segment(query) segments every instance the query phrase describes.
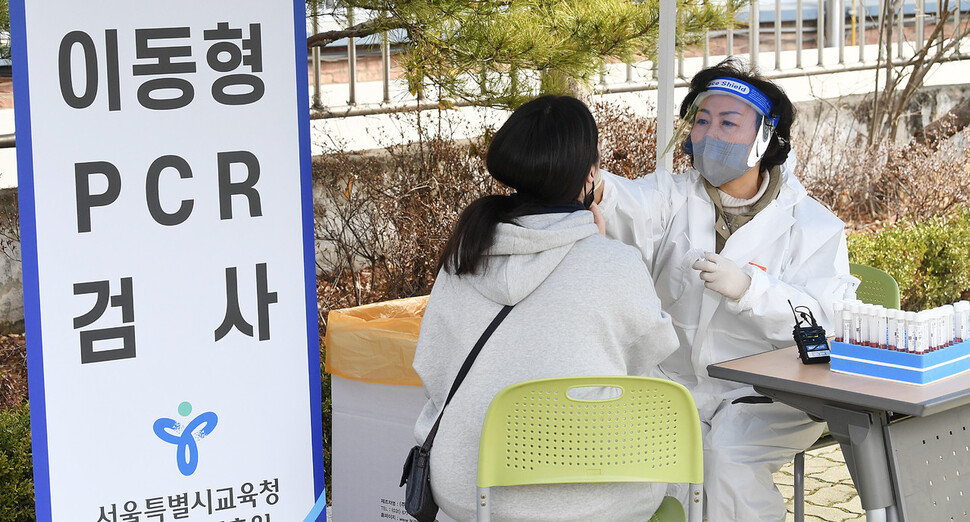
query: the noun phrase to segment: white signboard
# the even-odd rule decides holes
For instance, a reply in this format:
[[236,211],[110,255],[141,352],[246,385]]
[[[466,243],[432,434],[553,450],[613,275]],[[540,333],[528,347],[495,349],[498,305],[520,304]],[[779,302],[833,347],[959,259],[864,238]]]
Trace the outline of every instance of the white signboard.
[[172,0],[167,2],[18,0],[11,2],[23,258],[38,521],[164,521],[287,522],[303,520],[323,490],[320,378],[314,273],[304,3],[268,0]]

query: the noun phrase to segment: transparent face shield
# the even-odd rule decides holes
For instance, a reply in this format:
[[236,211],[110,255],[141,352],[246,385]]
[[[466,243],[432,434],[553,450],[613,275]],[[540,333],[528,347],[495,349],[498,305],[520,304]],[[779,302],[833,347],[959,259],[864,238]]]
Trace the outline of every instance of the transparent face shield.
[[664,155],[683,142],[686,153],[693,153],[693,147],[708,136],[730,144],[742,146],[745,150],[745,165],[750,168],[756,165],[764,155],[774,130],[772,123],[759,109],[740,97],[729,93],[714,91],[706,91],[697,96],[676,129],[673,136],[664,151]]
[[[758,164],[766,152],[774,131],[775,120],[765,117],[765,112],[770,110],[770,105],[760,91],[755,91],[754,99],[747,93],[753,88],[744,83],[731,81],[731,86],[743,92],[737,93],[712,87],[697,96],[678,126],[664,151],[664,156],[678,145],[683,143],[684,150],[693,156],[695,168],[716,187],[741,176],[745,172]],[[719,78],[709,85],[728,80]]]

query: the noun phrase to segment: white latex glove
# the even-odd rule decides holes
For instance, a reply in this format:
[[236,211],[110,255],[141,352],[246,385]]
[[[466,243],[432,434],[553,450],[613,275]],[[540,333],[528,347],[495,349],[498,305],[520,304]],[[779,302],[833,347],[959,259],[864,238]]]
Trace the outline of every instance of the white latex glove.
[[751,283],[751,278],[741,270],[735,262],[721,255],[711,252],[706,252],[705,258],[697,260],[692,266],[693,269],[700,270],[700,278],[705,281],[705,287],[715,291],[731,299],[738,300],[744,295]]

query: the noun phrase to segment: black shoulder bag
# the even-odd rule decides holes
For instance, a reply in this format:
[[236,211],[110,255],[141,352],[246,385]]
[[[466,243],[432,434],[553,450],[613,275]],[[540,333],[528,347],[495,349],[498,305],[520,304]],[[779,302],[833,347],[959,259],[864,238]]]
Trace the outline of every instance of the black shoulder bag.
[[476,344],[468,355],[459,371],[436,421],[429,433],[423,445],[416,445],[411,449],[404,465],[400,486],[407,484],[405,500],[406,511],[419,522],[434,522],[439,508],[433,499],[430,481],[430,451],[445,409],[470,369],[474,361],[484,345],[493,332],[509,313],[513,306],[506,304],[488,326]]

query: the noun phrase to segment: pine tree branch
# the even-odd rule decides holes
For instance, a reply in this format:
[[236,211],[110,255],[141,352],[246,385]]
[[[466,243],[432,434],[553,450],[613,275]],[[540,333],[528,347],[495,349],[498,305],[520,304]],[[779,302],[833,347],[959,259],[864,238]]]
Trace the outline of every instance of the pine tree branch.
[[408,27],[404,20],[394,17],[388,18],[369,20],[341,30],[328,31],[316,34],[307,38],[307,48],[318,47],[323,47],[337,40],[344,38],[369,36],[378,33],[394,29],[404,28]]

